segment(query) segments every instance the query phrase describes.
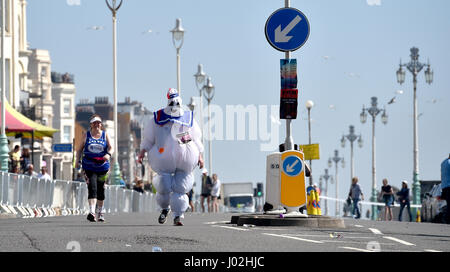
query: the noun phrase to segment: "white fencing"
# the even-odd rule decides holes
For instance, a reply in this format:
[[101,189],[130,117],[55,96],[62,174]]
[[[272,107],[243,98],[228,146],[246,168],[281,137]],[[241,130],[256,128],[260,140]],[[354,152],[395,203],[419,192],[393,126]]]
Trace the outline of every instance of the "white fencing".
[[[33,217],[78,214],[87,214],[89,209],[88,204],[88,190],[85,182],[57,180],[49,180],[32,177],[26,175],[0,172],[0,211],[14,214],[25,217]],[[156,196],[150,192],[142,193],[112,185],[106,185],[104,206],[107,213],[122,212],[151,212],[157,210],[156,200]]]

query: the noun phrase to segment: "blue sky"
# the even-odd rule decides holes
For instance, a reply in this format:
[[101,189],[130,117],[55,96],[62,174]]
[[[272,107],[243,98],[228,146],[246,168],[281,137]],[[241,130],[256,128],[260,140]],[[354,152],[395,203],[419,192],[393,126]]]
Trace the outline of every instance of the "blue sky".
[[[362,125],[358,119],[363,105],[370,106],[370,97],[377,96],[380,108],[385,105],[390,120],[383,126],[379,115],[376,120],[377,188],[381,187],[381,178],[388,178],[391,184],[399,187],[402,179],[412,180],[413,164],[413,116],[412,75],[407,71],[405,84],[399,86],[395,75],[400,59],[408,63],[411,46],[419,47],[420,62],[429,60],[434,71],[434,83],[426,85],[423,70],[418,77],[419,140],[419,179],[440,180],[440,163],[450,152],[449,86],[448,65],[450,61],[450,23],[447,12],[450,8],[450,2],[446,0],[344,0],[291,0],[291,6],[301,10],[309,20],[311,31],[307,43],[291,55],[298,62],[299,116],[293,123],[293,135],[295,143],[308,144],[306,101],[311,99],[315,105],[312,110],[312,142],[320,144],[320,160],[313,161],[313,178],[318,181],[335,149],[346,158],[347,166],[339,169],[339,197],[344,198],[350,186],[350,144],[341,149],[340,140],[343,134],[348,134],[348,125],[354,125],[356,132],[363,134],[364,148],[355,147],[355,173],[359,178],[364,193],[369,197],[371,188],[371,140],[372,131],[371,120]],[[175,25],[176,18],[180,18],[186,31],[181,54],[181,82],[182,96],[185,103],[198,94],[193,76],[200,62],[216,87],[216,94],[212,103],[225,110],[227,105],[278,106],[280,90],[280,60],[285,54],[272,48],[266,40],[264,30],[265,21],[276,10],[284,6],[284,0],[211,1],[207,0],[135,1],[125,0],[118,13],[118,97],[121,102],[128,96],[143,103],[148,109],[155,110],[166,104],[165,93],[169,87],[176,87],[176,56],[170,31]],[[76,99],[109,96],[112,102],[112,26],[111,13],[103,0],[28,0],[28,39],[30,47],[49,50],[52,61],[52,71],[74,73],[77,92]],[[270,151],[261,151],[261,140],[249,140],[248,133],[245,140],[218,140],[213,142],[213,168],[223,182],[248,181],[265,182],[265,160]],[[285,124],[283,119],[279,130],[280,142],[284,142]],[[386,103],[396,95],[396,102],[386,106]],[[329,190],[329,195],[335,196],[334,185]],[[94,30],[92,26],[100,26],[100,30]]]

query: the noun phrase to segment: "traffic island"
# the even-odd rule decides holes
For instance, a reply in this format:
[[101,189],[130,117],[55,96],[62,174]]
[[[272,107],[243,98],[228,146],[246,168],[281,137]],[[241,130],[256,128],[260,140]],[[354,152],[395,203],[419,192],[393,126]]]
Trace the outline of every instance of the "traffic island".
[[264,226],[298,226],[316,228],[345,228],[345,224],[343,219],[325,216],[311,215],[306,216],[308,217],[289,217],[272,214],[245,214],[239,215],[232,216],[231,220],[231,224],[235,224],[239,226],[247,225]]

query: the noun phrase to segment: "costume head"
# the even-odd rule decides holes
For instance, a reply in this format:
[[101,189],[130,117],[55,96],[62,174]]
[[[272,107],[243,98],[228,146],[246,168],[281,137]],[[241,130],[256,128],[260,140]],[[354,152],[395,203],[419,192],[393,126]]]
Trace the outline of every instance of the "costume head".
[[175,116],[182,116],[183,114],[182,104],[182,100],[177,90],[173,88],[170,88],[167,93],[167,97],[168,101],[167,105],[164,109],[164,113],[168,115]]

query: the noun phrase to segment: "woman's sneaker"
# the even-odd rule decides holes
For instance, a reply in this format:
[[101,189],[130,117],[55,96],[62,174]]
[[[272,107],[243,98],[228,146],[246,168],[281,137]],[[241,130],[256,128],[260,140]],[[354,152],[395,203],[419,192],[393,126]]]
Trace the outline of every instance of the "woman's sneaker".
[[160,217],[159,215],[158,221],[160,224],[164,224],[166,222],[168,213],[169,213],[170,209],[163,209],[161,212]]
[[98,217],[97,221],[99,222],[103,222],[105,221],[104,216],[104,211],[103,209],[99,209],[98,206],[96,209],[97,219]]
[[180,216],[176,216],[174,219],[174,226],[181,226],[185,225],[181,222],[181,220]]
[[96,222],[95,214],[93,213],[89,213],[87,217],[87,221],[88,220],[92,222]]

